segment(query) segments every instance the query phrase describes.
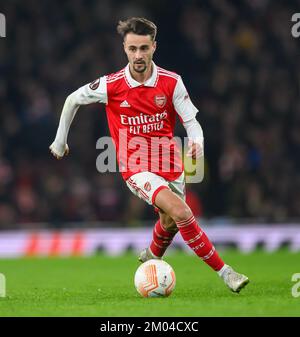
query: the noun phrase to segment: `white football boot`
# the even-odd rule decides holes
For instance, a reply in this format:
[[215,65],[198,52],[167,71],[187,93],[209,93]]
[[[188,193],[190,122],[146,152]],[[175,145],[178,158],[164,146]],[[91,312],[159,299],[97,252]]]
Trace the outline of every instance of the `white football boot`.
[[149,248],[146,248],[144,249],[140,252],[138,260],[142,263],[143,263],[151,259],[162,259],[162,257],[157,257],[153,255]]
[[245,287],[249,282],[249,278],[246,276],[242,274],[240,274],[233,270],[232,267],[228,266],[227,267],[224,271],[221,276],[225,283],[231,291],[238,293],[239,293],[241,289]]

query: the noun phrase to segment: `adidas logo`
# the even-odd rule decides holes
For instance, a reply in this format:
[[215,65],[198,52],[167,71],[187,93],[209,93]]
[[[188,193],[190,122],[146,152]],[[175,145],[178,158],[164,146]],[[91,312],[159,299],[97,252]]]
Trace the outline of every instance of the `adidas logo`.
[[131,107],[129,103],[128,104],[127,100],[124,100],[120,105],[120,107]]

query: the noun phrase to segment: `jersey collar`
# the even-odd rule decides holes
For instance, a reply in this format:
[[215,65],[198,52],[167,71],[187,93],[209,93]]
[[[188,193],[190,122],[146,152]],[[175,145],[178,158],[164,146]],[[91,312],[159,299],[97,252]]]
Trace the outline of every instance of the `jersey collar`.
[[157,67],[153,61],[152,62],[153,69],[151,77],[143,84],[140,83],[133,79],[130,73],[129,67],[129,63],[125,68],[125,75],[128,85],[133,88],[137,87],[142,85],[150,87],[155,87],[157,83],[158,77],[158,72]]

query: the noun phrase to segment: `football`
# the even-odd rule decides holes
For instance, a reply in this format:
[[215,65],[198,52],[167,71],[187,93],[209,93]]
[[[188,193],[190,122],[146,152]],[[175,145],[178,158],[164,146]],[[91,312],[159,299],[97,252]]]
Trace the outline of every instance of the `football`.
[[135,273],[134,282],[136,288],[140,295],[144,297],[166,297],[170,295],[175,288],[176,280],[175,273],[172,267],[166,262],[162,260],[151,259],[139,266]]

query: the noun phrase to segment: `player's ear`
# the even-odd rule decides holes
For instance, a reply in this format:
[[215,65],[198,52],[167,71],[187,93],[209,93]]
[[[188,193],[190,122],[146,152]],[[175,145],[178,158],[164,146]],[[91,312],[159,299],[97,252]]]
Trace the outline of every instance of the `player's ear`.
[[153,54],[155,51],[157,46],[157,42],[155,40],[153,43]]

